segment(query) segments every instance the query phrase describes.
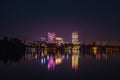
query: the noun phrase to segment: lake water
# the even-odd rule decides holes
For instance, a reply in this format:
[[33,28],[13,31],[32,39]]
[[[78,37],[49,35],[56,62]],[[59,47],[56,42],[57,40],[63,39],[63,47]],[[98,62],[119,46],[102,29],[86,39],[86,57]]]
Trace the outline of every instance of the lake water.
[[73,54],[65,53],[67,54],[62,54],[58,52],[57,54],[51,54],[45,53],[47,54],[41,53],[35,53],[29,52],[19,58],[20,59],[13,59],[13,58],[10,60],[4,59],[3,61],[1,58],[0,63],[0,80],[112,80],[120,80],[120,54],[111,54],[113,53],[108,54],[102,53],[104,54],[98,54],[100,53],[94,54],[83,54],[78,52],[78,53]]

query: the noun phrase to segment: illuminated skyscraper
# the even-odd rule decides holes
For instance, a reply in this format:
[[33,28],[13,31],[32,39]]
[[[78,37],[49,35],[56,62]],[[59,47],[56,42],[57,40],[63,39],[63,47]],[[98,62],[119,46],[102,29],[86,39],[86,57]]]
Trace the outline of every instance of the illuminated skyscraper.
[[73,32],[72,33],[72,43],[74,44],[78,44],[79,43],[78,40],[78,33],[79,32],[75,31]]
[[56,34],[53,32],[48,32],[48,43],[55,43],[55,38]]

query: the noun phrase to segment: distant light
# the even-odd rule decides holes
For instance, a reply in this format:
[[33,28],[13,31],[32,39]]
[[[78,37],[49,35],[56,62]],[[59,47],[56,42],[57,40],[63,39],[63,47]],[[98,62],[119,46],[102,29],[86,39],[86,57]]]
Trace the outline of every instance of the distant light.
[[38,57],[36,53],[35,58],[36,60]]
[[46,63],[46,59],[45,58],[41,58],[41,64],[45,64]]
[[42,58],[41,60],[41,64],[44,64],[44,62]]
[[49,69],[54,70],[55,66],[55,62],[52,56],[51,56],[48,61],[48,70],[51,70]]
[[62,63],[62,59],[61,58],[57,58],[55,61],[57,65]]
[[49,55],[47,55],[47,60],[49,60]]

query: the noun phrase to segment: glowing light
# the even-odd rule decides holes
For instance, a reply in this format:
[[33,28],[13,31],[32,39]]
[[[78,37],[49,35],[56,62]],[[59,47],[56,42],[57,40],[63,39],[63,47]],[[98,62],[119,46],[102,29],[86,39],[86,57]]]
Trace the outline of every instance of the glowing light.
[[81,52],[79,50],[73,49],[72,52],[74,54],[79,54]]
[[42,58],[44,56],[43,49],[41,54]]
[[74,45],[72,49],[76,49],[74,50],[79,49],[80,49],[80,45],[75,45],[77,46]]
[[41,41],[46,41],[46,38],[45,37],[41,37]]
[[45,58],[41,58],[41,64],[45,64],[46,63],[46,59]]
[[73,68],[76,72],[78,69],[78,60],[79,56],[77,55],[72,55],[72,70]]
[[55,66],[55,62],[53,56],[50,56],[48,63],[48,70],[54,70]]
[[58,65],[62,63],[62,59],[60,58],[56,58],[55,63]]
[[47,60],[49,60],[49,55],[47,55]]
[[47,56],[47,49],[44,49],[43,51],[45,56],[46,54]]
[[43,59],[41,59],[41,64],[43,64]]
[[96,56],[97,53],[97,49],[99,49],[97,47],[93,47],[93,52]]
[[97,47],[93,47],[94,50],[97,50]]
[[56,37],[56,40],[62,40],[62,38],[60,37]]
[[35,59],[38,59],[37,53],[35,56]]

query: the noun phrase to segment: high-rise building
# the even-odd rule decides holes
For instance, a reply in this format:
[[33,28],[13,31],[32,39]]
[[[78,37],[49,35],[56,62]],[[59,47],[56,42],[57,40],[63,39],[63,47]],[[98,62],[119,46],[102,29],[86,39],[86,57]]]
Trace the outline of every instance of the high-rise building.
[[75,31],[73,32],[72,33],[72,43],[74,44],[78,44],[79,43],[78,40],[78,33],[79,32]]
[[55,38],[56,34],[53,32],[48,32],[48,43],[55,43]]
[[55,41],[58,45],[59,44],[63,43],[63,38],[62,37],[58,37],[58,35],[55,39]]

